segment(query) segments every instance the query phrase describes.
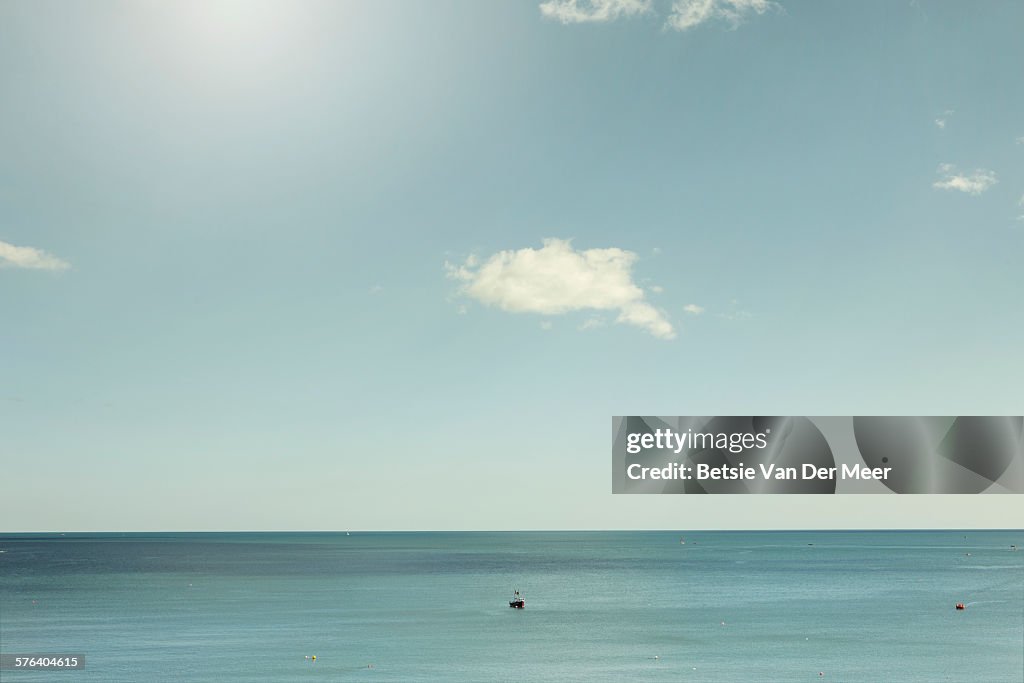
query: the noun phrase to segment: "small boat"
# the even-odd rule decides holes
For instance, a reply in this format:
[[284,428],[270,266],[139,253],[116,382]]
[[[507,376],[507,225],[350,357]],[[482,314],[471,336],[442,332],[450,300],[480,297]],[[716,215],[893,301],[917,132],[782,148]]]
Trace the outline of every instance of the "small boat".
[[509,601],[509,607],[517,609],[525,609],[525,600],[521,596],[517,589],[514,593],[513,599]]
[[957,610],[961,610],[959,611],[965,610],[965,606],[964,603],[956,603],[955,608]]

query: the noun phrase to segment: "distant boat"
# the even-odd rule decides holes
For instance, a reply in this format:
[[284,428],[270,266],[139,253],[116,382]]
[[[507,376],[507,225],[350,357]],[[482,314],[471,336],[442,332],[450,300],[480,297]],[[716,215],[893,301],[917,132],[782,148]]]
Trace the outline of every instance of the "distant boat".
[[685,545],[686,542],[685,541],[684,537],[680,537],[679,541],[680,545]]
[[509,608],[521,609],[525,609],[525,599],[522,598],[518,590],[517,589],[514,593],[513,599],[509,601]]

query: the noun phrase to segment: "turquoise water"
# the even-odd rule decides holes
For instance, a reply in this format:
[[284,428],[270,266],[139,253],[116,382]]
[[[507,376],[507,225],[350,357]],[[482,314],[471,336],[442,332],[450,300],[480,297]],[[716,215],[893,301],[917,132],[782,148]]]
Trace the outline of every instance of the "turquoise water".
[[[86,670],[49,674],[3,671],[1,680],[120,681],[520,681],[1007,681],[1024,681],[1024,549],[1024,532],[937,532],[618,532],[209,534],[0,536],[0,647],[3,652],[73,652],[86,654]],[[507,602],[516,587],[527,600],[526,610],[509,610]]]

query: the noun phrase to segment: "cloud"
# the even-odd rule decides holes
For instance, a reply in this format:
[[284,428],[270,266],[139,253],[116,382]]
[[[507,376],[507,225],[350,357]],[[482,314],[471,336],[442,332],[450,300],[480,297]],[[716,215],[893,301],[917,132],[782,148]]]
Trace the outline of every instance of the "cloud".
[[460,294],[509,312],[555,315],[584,310],[618,311],[616,322],[637,326],[662,339],[675,338],[675,330],[663,314],[644,300],[644,291],[633,281],[631,270],[637,258],[636,253],[616,248],[575,250],[568,240],[550,238],[544,240],[541,249],[526,248],[515,251],[501,251],[480,262],[472,258],[460,265],[445,263],[448,277],[461,283]]
[[369,290],[369,294],[374,295],[379,294],[384,291],[382,286],[378,284],[374,284]]
[[0,240],[0,267],[9,267],[42,270],[58,271],[70,268],[70,263],[46,252],[32,247],[19,247]]
[[1024,136],[1020,136],[1015,139],[1015,143],[1017,144],[1024,145]]
[[730,300],[730,308],[725,312],[719,313],[716,315],[720,318],[731,321],[736,321],[745,320],[753,317],[752,313],[744,309],[740,309],[740,301],[734,298]]
[[[685,31],[711,20],[727,21],[735,29],[748,15],[761,15],[779,5],[771,0],[673,0],[664,27],[678,31]],[[547,0],[539,5],[542,16],[566,24],[595,23],[608,23],[618,19],[647,14],[653,12],[653,0]]]
[[542,321],[540,324],[540,328],[543,330],[547,331],[552,329],[553,325],[550,321]]
[[584,331],[592,329],[596,329],[604,326],[605,322],[603,319],[592,317],[583,322],[578,328],[579,330]]
[[944,129],[950,117],[954,114],[954,110],[946,110],[938,117],[934,121],[935,125],[940,129]]
[[658,294],[663,293],[664,289],[664,288],[658,285],[653,285],[649,287],[649,289],[652,293]]
[[706,311],[704,307],[692,303],[684,306],[683,309],[686,313],[693,315],[699,315]]
[[629,17],[649,12],[651,8],[651,0],[548,0],[539,5],[542,16],[559,21],[564,24],[589,23],[603,23],[613,21],[621,17]]
[[672,4],[670,13],[666,20],[666,27],[678,31],[686,31],[710,20],[722,20],[728,22],[735,29],[746,17],[752,14],[761,15],[778,5],[770,0],[675,0]]
[[938,189],[961,191],[971,195],[978,195],[985,191],[998,182],[994,172],[983,169],[979,169],[969,174],[957,173],[953,164],[941,164],[938,169],[941,178],[932,185]]
[[672,326],[657,309],[649,304],[641,302],[636,302],[622,309],[616,322],[622,322],[630,324],[646,329],[654,336],[663,339],[673,339],[676,335]]
[[751,318],[752,314],[748,311],[744,310],[733,310],[733,311],[718,314],[719,317],[729,321],[745,320]]

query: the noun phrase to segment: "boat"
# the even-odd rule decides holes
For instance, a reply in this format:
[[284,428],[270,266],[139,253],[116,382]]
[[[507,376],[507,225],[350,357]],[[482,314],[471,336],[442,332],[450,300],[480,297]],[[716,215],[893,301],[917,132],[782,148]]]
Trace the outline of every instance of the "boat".
[[513,599],[509,601],[509,607],[517,609],[525,609],[525,600],[521,596],[517,589],[514,593]]

